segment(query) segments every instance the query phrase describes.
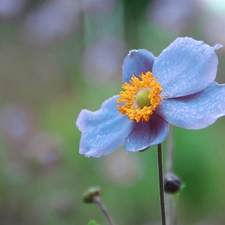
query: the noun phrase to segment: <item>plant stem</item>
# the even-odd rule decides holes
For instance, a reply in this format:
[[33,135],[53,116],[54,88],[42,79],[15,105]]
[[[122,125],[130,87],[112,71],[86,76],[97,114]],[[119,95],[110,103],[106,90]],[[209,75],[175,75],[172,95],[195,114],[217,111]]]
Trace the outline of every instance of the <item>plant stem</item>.
[[162,225],[166,225],[165,209],[164,196],[163,179],[163,167],[162,150],[162,145],[160,144],[157,145],[158,161],[158,170],[159,186],[160,201],[161,213],[161,219]]
[[[168,133],[166,145],[166,173],[171,173],[173,168],[173,126],[170,125],[169,133]],[[166,195],[165,201],[166,205],[166,214],[167,224],[170,225],[174,225],[172,219],[173,221],[174,210],[172,209],[174,209],[172,201],[172,199],[171,195]]]
[[166,153],[167,151],[166,158],[166,171],[167,173],[171,173],[173,168],[173,127],[174,126],[170,125],[169,133],[168,133],[166,145]]
[[[173,195],[167,194],[165,199],[166,205],[166,213],[167,225],[177,225],[178,223],[178,199],[176,199],[176,196],[171,196]],[[170,125],[170,129],[167,137],[166,148],[167,153],[166,154],[166,174],[172,173],[173,169],[173,155],[174,145],[173,134],[174,134],[173,130],[174,130],[172,125]]]
[[93,198],[93,202],[96,203],[101,210],[107,220],[110,225],[116,225],[112,219],[106,208],[101,200],[99,196],[94,196]]
[[172,199],[170,195],[166,195],[165,197],[166,211],[166,217],[167,225],[171,225],[173,224],[172,221],[173,210],[171,209],[173,209],[172,204]]
[[173,208],[173,212],[172,223],[170,224],[174,225],[177,225],[178,223],[178,198],[177,200],[175,196],[174,195]]

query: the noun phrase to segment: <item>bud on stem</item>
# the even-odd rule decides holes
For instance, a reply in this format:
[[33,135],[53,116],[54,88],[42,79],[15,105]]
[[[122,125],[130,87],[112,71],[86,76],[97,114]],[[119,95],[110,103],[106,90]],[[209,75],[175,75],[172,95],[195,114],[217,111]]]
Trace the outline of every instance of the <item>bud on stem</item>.
[[172,173],[168,173],[164,178],[164,191],[168,194],[175,194],[179,192],[181,187],[182,183],[181,179],[176,175]]

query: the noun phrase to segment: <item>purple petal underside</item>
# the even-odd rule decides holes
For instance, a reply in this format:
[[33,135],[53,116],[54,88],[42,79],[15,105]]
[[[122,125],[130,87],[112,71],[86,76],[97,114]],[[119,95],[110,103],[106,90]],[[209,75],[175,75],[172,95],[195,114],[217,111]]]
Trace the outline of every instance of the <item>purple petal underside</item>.
[[149,71],[151,72],[152,71],[152,67],[155,59],[155,56],[150,52],[144,49],[139,49],[141,50],[131,50],[124,60],[123,67],[122,75],[124,83],[125,82],[129,82],[132,76],[133,75],[137,76],[142,73],[148,72]]
[[82,110],[79,115],[76,124],[79,129],[82,133],[80,144],[80,148],[79,152],[87,157],[100,157],[104,155],[109,154],[116,150],[124,144],[126,138],[132,131],[135,125],[136,125],[134,121],[128,120],[127,115],[121,115],[117,108],[116,99],[120,96],[114,96],[103,103],[101,107],[97,112],[93,112],[86,110]]
[[187,129],[193,129],[195,130],[204,128],[212,124],[220,117],[225,116],[225,84],[221,85],[215,82],[214,81],[211,85],[201,92],[189,96],[165,100],[161,102],[156,111],[160,115],[168,122],[173,125]]
[[134,152],[138,151],[145,150],[151,146],[157,144],[162,143],[164,139],[165,139],[168,132],[169,126],[168,122],[167,122],[159,116],[157,114],[153,114],[151,117],[149,122],[139,122],[132,132],[126,139],[125,146],[126,144],[126,151],[129,152]]
[[202,41],[197,41],[191,38],[186,37],[184,38],[178,38],[164,50],[154,62],[153,69],[153,76],[157,77],[163,89],[162,94],[166,94],[169,98],[186,96],[192,94],[199,92],[203,90],[214,81],[217,73],[218,58],[214,50],[221,48],[223,45],[218,44],[213,47],[206,44]]

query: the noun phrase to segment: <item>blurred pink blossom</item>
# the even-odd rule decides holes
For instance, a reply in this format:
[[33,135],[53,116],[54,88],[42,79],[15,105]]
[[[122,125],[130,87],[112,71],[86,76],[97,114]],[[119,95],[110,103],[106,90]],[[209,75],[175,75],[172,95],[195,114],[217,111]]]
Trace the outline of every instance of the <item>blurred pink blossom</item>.
[[191,24],[195,23],[195,19],[198,15],[199,10],[198,6],[194,0],[181,0],[183,1],[177,0],[154,0],[152,4],[150,5],[149,10],[149,19],[158,26],[162,28],[163,29],[179,34],[189,27]]
[[118,39],[109,37],[107,38],[102,39],[88,47],[84,53],[83,58],[83,63],[82,63],[84,74],[88,79],[99,82],[100,80],[107,81],[111,78],[115,79],[115,77],[119,77],[120,74],[122,69],[121,66],[123,62],[123,59],[125,55],[125,50],[123,44]]
[[139,181],[142,175],[142,166],[141,162],[138,157],[134,157],[132,154],[126,155],[120,152],[116,152],[116,153],[110,156],[104,158],[103,164],[100,168],[100,170],[104,177],[111,180],[111,181],[116,183],[120,185],[129,186],[130,186]]
[[66,216],[72,214],[74,210],[74,205],[72,197],[68,192],[60,192],[58,193],[52,197],[51,201],[52,207],[55,213],[59,214],[57,215]]
[[[209,42],[213,44],[217,43],[221,43],[221,44],[225,45],[225,16],[210,16],[205,22],[203,28],[204,33],[206,37],[209,41]],[[223,48],[222,48],[223,50],[225,49]]]
[[90,13],[103,14],[107,13],[113,9],[117,4],[118,0],[83,0],[82,2],[82,6],[85,14],[86,13]]
[[35,121],[33,112],[29,109],[21,105],[15,105],[11,104],[3,107],[0,112],[0,127],[3,133],[3,134],[9,142],[17,144],[20,143],[24,143],[31,136],[34,131],[35,127]]
[[31,138],[28,143],[27,148],[25,153],[25,157],[32,162],[33,162],[37,165],[45,167],[50,167],[54,165],[58,165],[61,161],[61,150],[63,147],[62,141],[58,136],[51,133],[46,132],[42,131],[44,132],[38,132],[34,135]]
[[13,17],[19,14],[24,9],[26,1],[24,0],[0,0],[0,18],[8,18]]
[[56,39],[65,37],[73,32],[79,26],[80,20],[80,0],[63,0],[65,1],[57,0],[48,0],[32,11],[30,13],[26,19],[23,30],[26,37],[30,40],[35,41],[39,43],[48,42]]

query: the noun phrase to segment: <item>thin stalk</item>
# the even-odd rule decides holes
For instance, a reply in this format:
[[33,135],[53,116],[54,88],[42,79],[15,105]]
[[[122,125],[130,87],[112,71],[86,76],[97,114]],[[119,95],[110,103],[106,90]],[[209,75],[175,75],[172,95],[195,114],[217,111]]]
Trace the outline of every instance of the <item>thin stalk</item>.
[[110,225],[116,225],[113,220],[109,213],[108,212],[106,208],[101,200],[99,196],[94,196],[93,198],[93,202],[96,203],[101,210],[107,220]]
[[177,225],[178,223],[178,198],[177,200],[176,196],[174,196],[173,203],[173,214],[172,221],[171,225]]
[[170,125],[170,129],[167,137],[166,148],[166,153],[167,151],[166,158],[166,171],[167,173],[171,173],[173,168],[173,150],[174,146],[173,141],[173,126]]
[[167,225],[173,225],[172,218],[173,218],[172,214],[173,215],[172,198],[171,195],[166,195],[165,197],[166,213],[166,217]]
[[162,145],[160,144],[157,145],[158,161],[158,171],[159,187],[160,200],[161,216],[161,223],[162,225],[166,225],[165,209],[164,196],[163,179],[163,167],[162,150]]
[[[173,168],[173,126],[170,125],[170,129],[167,137],[166,148],[166,173],[171,173]],[[170,195],[166,195],[165,201],[166,207],[166,216],[167,224],[170,225],[175,225],[173,223],[174,217],[173,219],[174,212],[173,208],[174,209],[172,201],[172,196]]]
[[[167,225],[177,225],[178,223],[178,201],[175,196],[168,194],[167,196],[166,194],[166,199],[165,204],[166,202],[166,215]],[[167,137],[166,148],[167,151],[166,156],[166,172],[167,174],[172,173],[173,169],[173,159],[174,141],[173,137],[174,135],[174,130],[172,125],[170,125],[170,129]]]

